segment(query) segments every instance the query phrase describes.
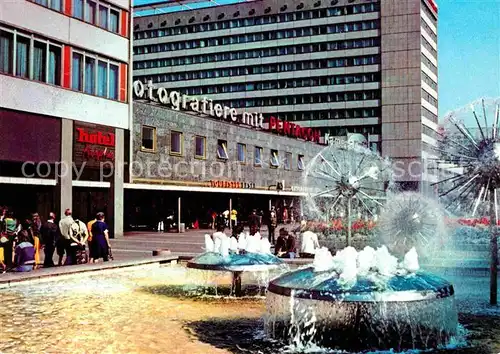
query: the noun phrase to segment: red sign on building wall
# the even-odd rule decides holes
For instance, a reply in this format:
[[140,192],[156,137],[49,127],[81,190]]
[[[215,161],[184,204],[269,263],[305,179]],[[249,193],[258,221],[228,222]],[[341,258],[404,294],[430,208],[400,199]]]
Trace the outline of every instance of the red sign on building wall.
[[94,124],[80,123],[74,123],[74,153],[73,159],[75,164],[79,166],[85,162],[86,167],[92,167],[99,168],[103,163],[107,163],[107,167],[109,168],[110,163],[114,163],[115,157],[115,137],[114,128]]
[[292,122],[287,121],[283,121],[272,116],[269,119],[269,124],[268,129],[272,132],[288,136],[302,139],[313,142],[320,143],[321,132],[317,129],[307,128],[302,127],[299,125]]

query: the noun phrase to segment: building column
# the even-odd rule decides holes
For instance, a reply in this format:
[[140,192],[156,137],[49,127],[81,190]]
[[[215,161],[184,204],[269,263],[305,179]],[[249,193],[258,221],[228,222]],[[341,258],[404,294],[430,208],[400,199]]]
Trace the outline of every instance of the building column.
[[56,197],[59,202],[55,204],[59,207],[58,214],[59,218],[64,217],[64,211],[67,209],[72,209],[72,204],[73,200],[72,196],[73,152],[73,120],[61,119],[61,163],[65,168],[65,173],[61,173],[57,177]]
[[114,171],[110,185],[109,198],[110,203],[112,206],[112,215],[110,215],[112,222],[113,232],[114,238],[119,238],[123,237],[124,223],[124,165],[125,153],[124,149],[125,145],[125,130],[116,128],[115,131],[115,156]]
[[232,214],[232,199],[230,196],[229,201],[229,229],[232,230],[232,222],[231,218]]
[[178,226],[178,233],[181,233],[181,198],[179,195],[178,200],[178,224],[177,222]]

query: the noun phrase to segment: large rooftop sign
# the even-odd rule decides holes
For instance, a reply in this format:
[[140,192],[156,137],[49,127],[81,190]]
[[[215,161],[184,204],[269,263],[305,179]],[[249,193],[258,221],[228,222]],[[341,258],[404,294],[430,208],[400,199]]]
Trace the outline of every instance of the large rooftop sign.
[[206,97],[200,98],[183,94],[177,91],[168,90],[162,87],[158,88],[153,85],[150,80],[146,85],[140,81],[134,81],[133,86],[134,96],[139,99],[144,99],[164,105],[176,111],[189,111],[234,123],[248,126],[252,128],[265,130],[279,134],[311,141],[319,143],[321,134],[319,130],[314,130],[310,128],[304,128],[294,123],[284,122],[273,117],[266,120],[266,126],[262,113],[254,112],[244,112],[239,115],[236,109],[214,102]]

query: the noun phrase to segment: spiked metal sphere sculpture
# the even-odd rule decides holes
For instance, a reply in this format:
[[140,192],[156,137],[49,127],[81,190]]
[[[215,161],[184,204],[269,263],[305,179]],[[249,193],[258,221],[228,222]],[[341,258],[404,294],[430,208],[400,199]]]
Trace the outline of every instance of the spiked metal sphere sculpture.
[[391,253],[399,255],[401,257],[413,247],[417,248],[418,254],[429,255],[434,251],[445,241],[446,233],[446,228],[442,208],[433,200],[424,196],[420,193],[410,192],[402,192],[404,193],[389,194],[383,208],[378,221],[378,236],[391,251]]
[[[440,190],[440,198],[443,198],[446,206],[451,212],[462,213],[471,213],[473,217],[477,215],[489,215],[490,219],[491,243],[491,276],[490,303],[497,304],[497,277],[498,255],[497,233],[496,226],[499,218],[498,205],[498,190],[500,183],[500,99],[487,101],[481,99],[481,112],[476,112],[475,103],[471,105],[470,115],[474,117],[477,130],[477,135],[460,120],[466,110],[460,110],[447,115],[446,120],[451,123],[455,129],[448,132],[441,136],[441,141],[436,150],[440,156],[437,161],[447,166],[441,170],[448,172],[452,175],[436,183]],[[493,116],[493,122],[489,125],[488,116]]]
[[373,215],[373,210],[378,206],[382,206],[380,199],[385,196],[385,186],[392,176],[389,162],[381,158],[377,153],[356,144],[347,144],[343,145],[332,143],[315,156],[307,166],[305,177],[305,185],[309,191],[306,201],[309,213],[320,219],[336,213],[340,216],[346,214],[348,229],[347,242],[349,246],[351,237],[351,223],[350,216],[353,211],[360,213],[365,212]]

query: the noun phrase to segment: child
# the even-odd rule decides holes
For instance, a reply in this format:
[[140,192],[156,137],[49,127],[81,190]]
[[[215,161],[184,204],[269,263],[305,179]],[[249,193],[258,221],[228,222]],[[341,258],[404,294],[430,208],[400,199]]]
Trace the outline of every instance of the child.
[[29,236],[26,230],[22,230],[18,235],[18,244],[15,248],[15,263],[17,272],[27,272],[32,271],[35,265],[35,249],[32,243],[29,242]]
[[[2,268],[2,274],[6,272],[6,266],[4,262],[5,259],[4,254],[4,248],[0,246],[0,265]],[[9,241],[3,236],[2,235],[2,239],[0,242],[2,242],[3,243]]]

